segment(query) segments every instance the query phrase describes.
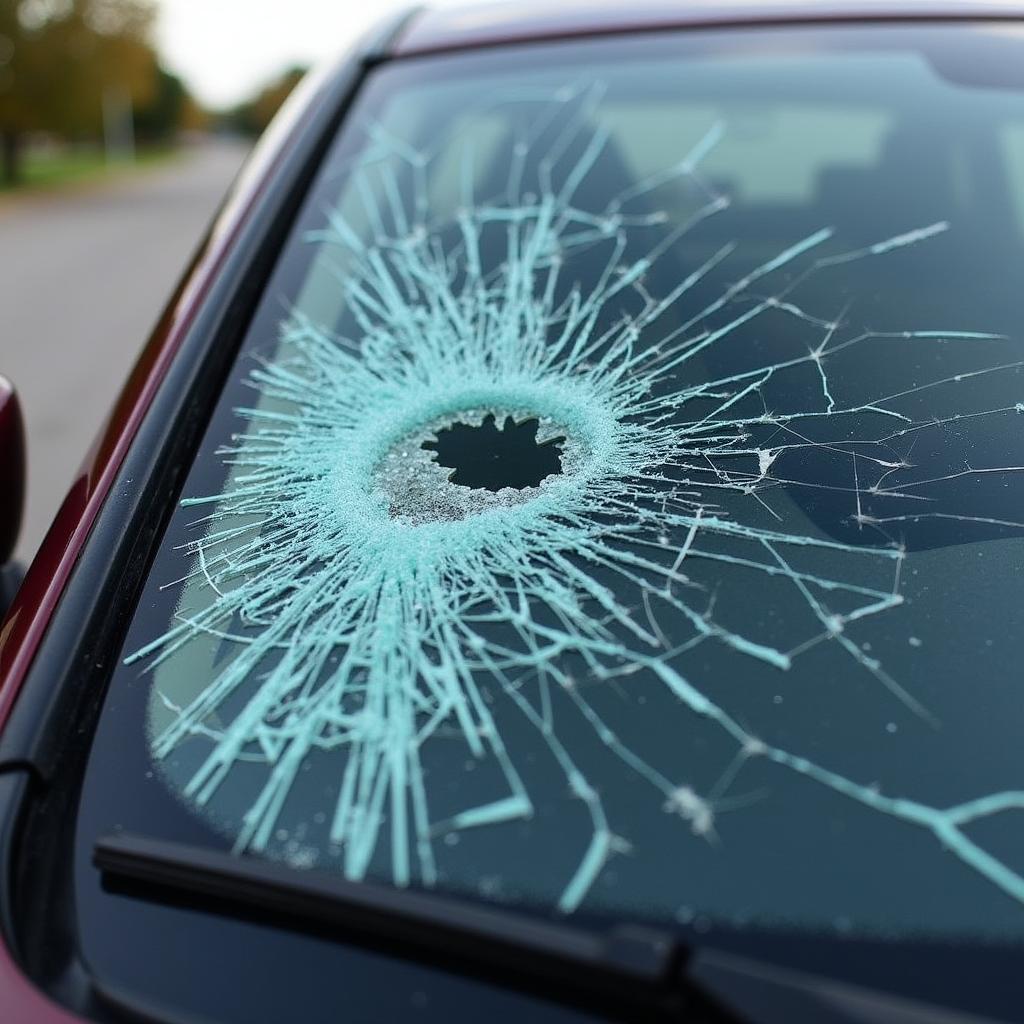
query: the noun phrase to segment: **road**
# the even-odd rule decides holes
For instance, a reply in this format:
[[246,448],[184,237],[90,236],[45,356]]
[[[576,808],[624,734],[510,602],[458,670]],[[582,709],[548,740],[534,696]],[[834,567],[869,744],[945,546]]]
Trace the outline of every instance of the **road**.
[[219,142],[203,146],[158,168],[65,193],[0,200],[0,373],[12,380],[20,393],[26,417],[29,449],[28,501],[18,556],[26,562],[36,550],[137,355],[246,153],[241,146]]

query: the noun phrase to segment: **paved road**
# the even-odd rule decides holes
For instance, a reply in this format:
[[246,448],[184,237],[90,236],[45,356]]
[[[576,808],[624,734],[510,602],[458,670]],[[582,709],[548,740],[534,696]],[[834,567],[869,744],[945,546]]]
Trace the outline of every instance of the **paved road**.
[[168,165],[127,179],[59,195],[0,201],[0,372],[16,383],[26,411],[29,449],[29,494],[19,554],[25,561],[34,553],[143,343],[243,158],[245,150],[227,143],[207,145]]

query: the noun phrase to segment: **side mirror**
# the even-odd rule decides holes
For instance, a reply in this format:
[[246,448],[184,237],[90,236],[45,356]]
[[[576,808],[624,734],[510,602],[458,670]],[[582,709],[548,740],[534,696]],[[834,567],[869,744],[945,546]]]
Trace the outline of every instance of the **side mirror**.
[[13,555],[21,526],[25,495],[26,473],[26,452],[24,424],[19,401],[13,387],[4,377],[0,376],[0,568],[10,561]]

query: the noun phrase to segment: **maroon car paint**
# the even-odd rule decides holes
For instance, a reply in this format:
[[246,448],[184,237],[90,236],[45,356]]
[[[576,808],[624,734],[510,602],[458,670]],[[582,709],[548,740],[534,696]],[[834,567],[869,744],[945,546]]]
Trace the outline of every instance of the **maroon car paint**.
[[0,495],[4,495],[0,503],[0,565],[11,558],[18,537],[24,505],[26,460],[24,425],[18,398],[12,385],[4,378],[0,377],[0,483]]

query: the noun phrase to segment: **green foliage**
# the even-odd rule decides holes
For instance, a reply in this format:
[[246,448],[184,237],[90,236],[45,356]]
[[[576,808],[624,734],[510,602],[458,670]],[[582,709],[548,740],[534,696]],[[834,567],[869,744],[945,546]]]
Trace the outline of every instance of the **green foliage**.
[[157,141],[169,139],[181,125],[184,118],[189,97],[186,87],[179,77],[162,68],[157,68],[153,93],[149,102],[135,110],[134,119],[135,131],[138,138],[144,141]]
[[10,183],[18,178],[21,168],[22,139],[26,133],[40,130],[72,141],[97,137],[102,129],[103,96],[112,90],[129,97],[135,107],[144,109],[160,100],[163,84],[149,36],[155,13],[154,0],[8,0],[0,6],[0,134],[3,156],[2,179]]

